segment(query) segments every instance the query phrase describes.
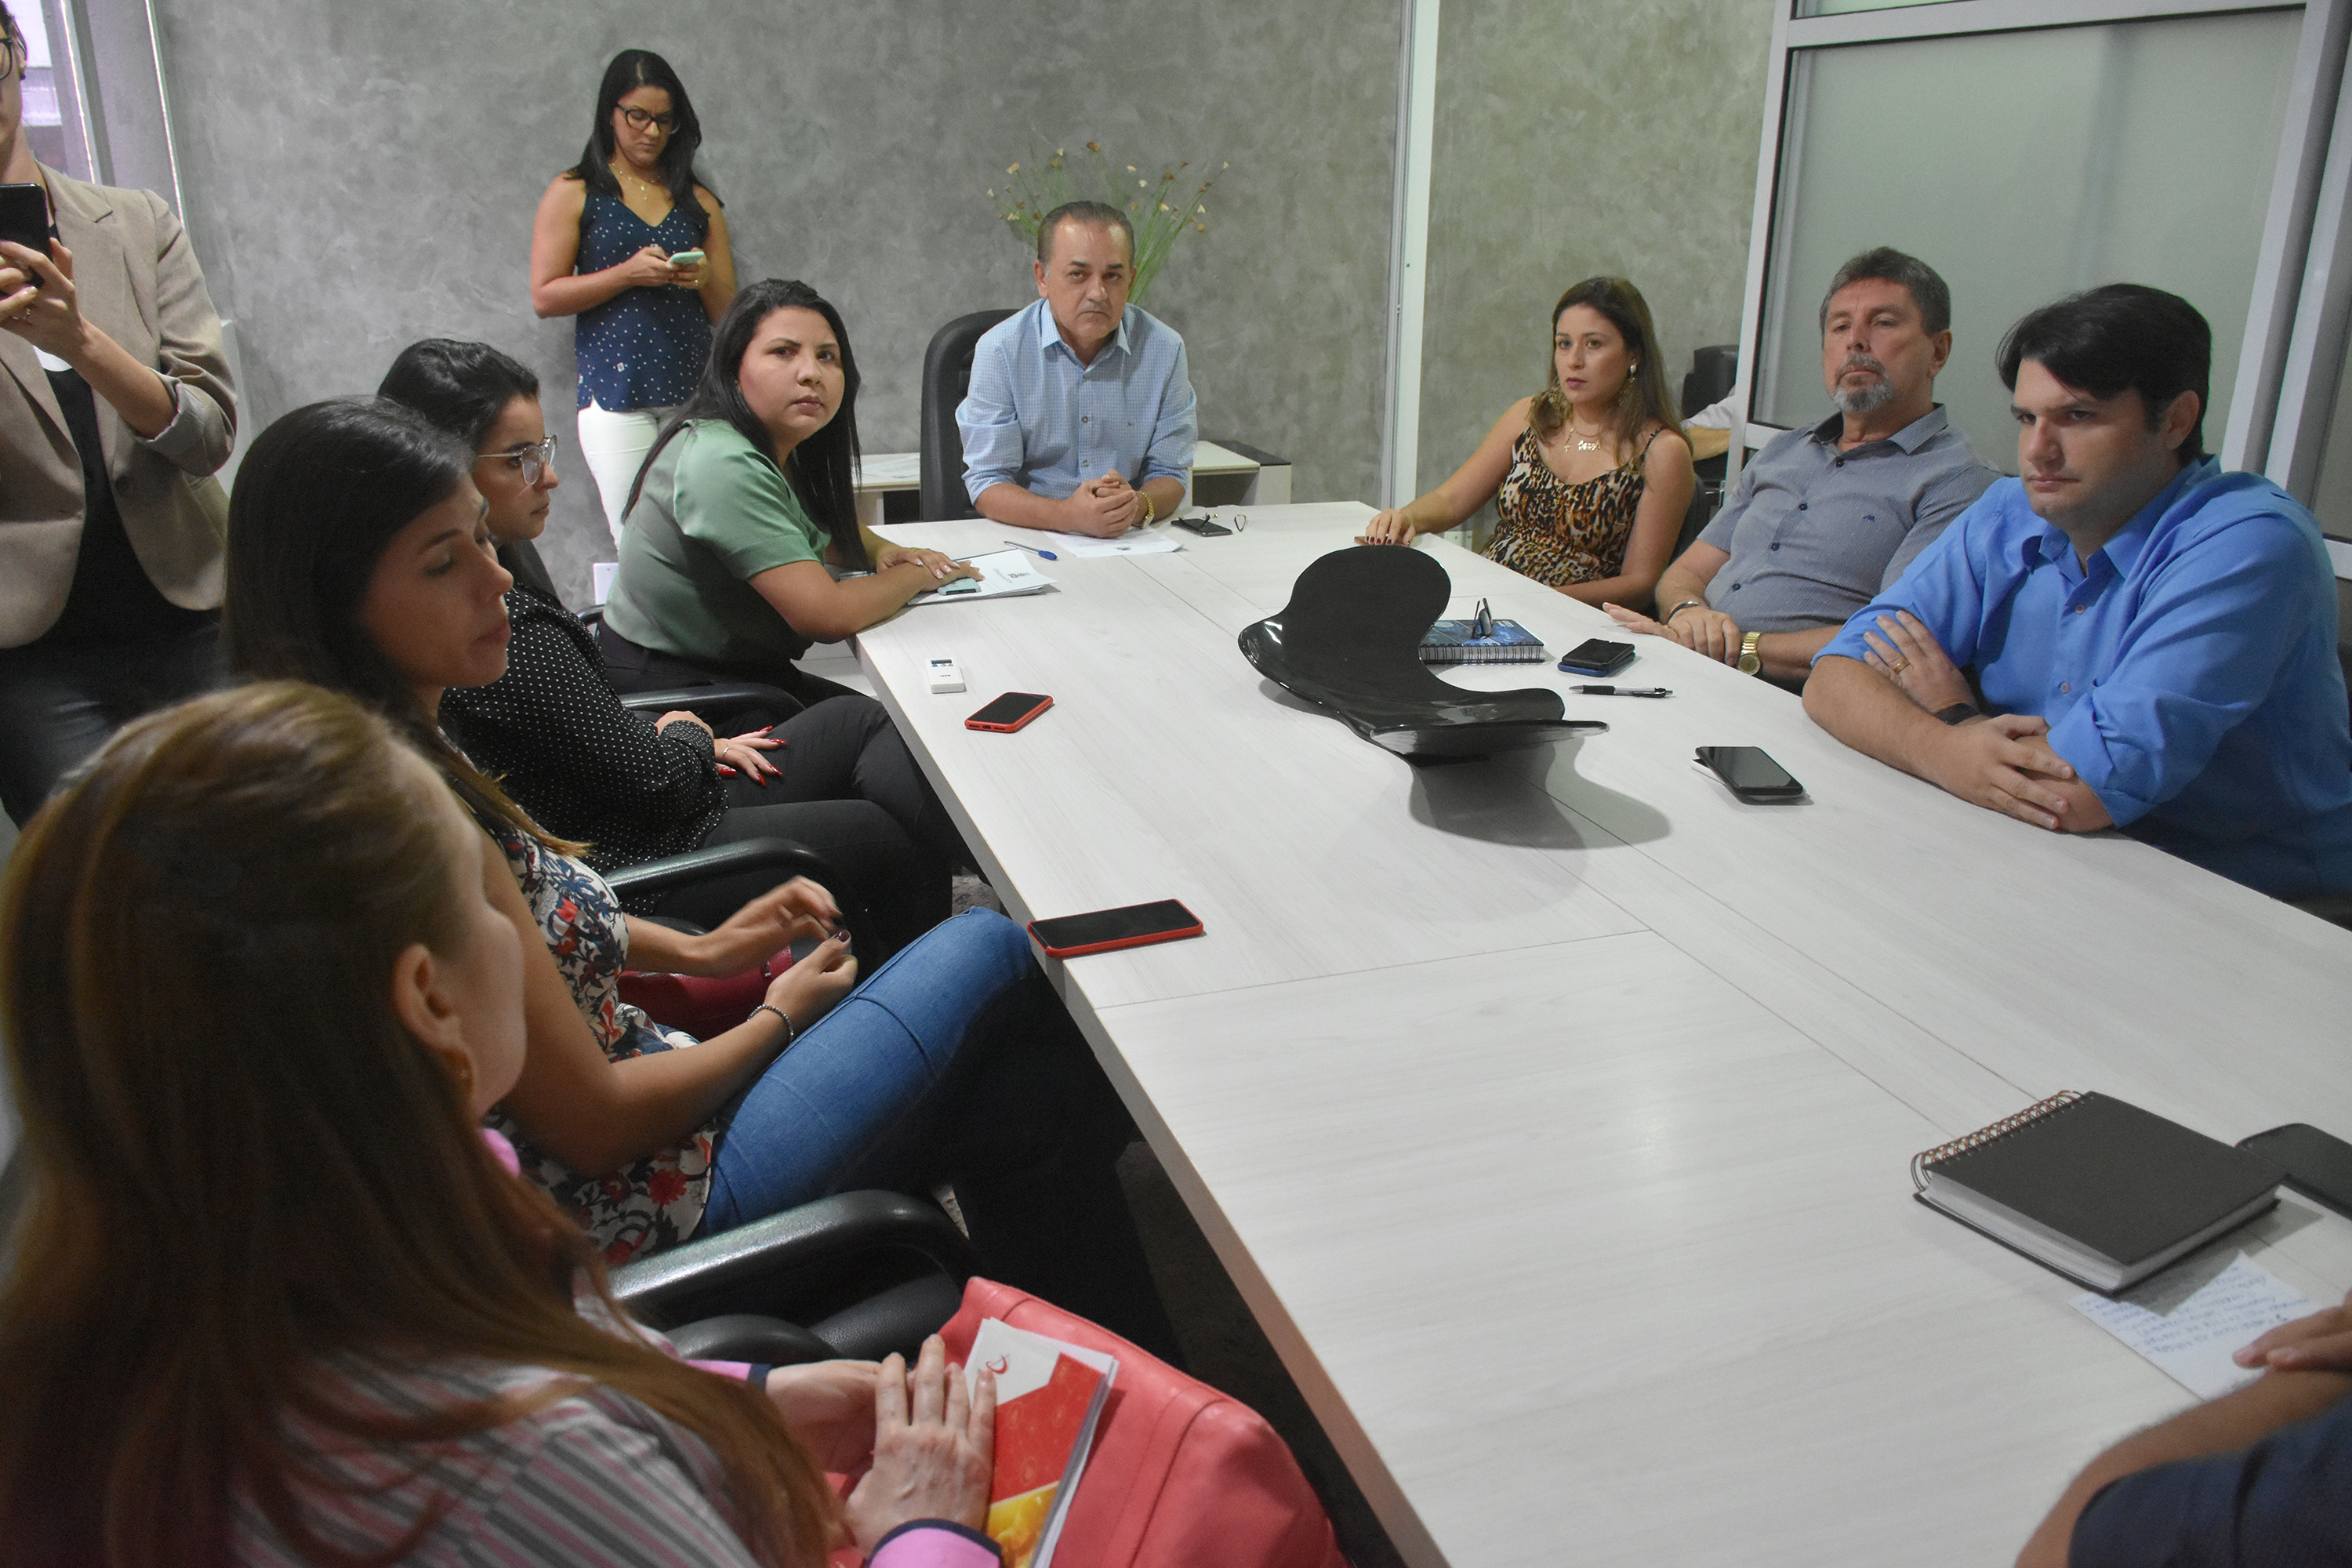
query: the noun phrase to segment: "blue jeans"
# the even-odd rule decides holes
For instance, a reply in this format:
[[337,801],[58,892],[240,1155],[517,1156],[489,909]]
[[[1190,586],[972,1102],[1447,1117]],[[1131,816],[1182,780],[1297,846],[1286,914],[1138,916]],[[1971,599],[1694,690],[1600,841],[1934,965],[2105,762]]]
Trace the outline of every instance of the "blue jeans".
[[941,1182],[950,1183],[987,1273],[1107,1326],[1164,1357],[1175,1347],[1115,1173],[1132,1126],[1077,1029],[1034,963],[1025,932],[1002,915],[977,909],[937,927],[889,960],[772,1064],[741,1099],[717,1151],[703,1230],[717,1232],[835,1192],[877,1187],[926,1195]]

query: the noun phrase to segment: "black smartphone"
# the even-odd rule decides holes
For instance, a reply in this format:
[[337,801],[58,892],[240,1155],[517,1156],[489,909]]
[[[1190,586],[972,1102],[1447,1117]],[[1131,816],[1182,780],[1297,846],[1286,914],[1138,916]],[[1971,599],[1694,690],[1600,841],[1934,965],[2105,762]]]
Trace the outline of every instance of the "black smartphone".
[[2311,1125],[2295,1123],[2283,1125],[2242,1140],[2239,1145],[2284,1169],[2288,1186],[2352,1218],[2352,1145]]
[[965,722],[968,729],[1010,733],[1018,731],[1052,705],[1053,698],[1044,694],[1008,692],[999,697],[968,718]]
[[49,220],[45,193],[40,185],[30,182],[0,184],[0,239],[26,246],[44,257],[48,256]]
[[1028,929],[1050,956],[1064,958],[1202,935],[1202,922],[1180,901],[1171,900],[1032,921]]
[[1630,664],[1637,655],[1633,644],[1595,638],[1588,640],[1570,650],[1559,659],[1558,667],[1561,671],[1600,676],[1610,675]]
[[1202,537],[1229,536],[1234,531],[1205,517],[1195,518],[1180,516],[1171,520],[1174,526],[1184,529]]
[[1740,801],[1760,804],[1794,801],[1804,795],[1804,787],[1759,748],[1746,746],[1709,746],[1697,748],[1696,760],[1716,773]]

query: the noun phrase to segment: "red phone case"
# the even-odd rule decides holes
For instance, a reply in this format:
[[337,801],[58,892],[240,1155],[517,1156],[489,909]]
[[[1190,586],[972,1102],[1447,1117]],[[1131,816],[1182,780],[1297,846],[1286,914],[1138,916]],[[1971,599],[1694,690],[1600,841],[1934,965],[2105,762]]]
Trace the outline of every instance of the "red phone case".
[[976,715],[966,720],[966,728],[973,730],[1006,733],[1013,732],[1023,728],[1053,705],[1052,696],[1044,696],[1036,706],[1008,722],[990,722],[980,720]]
[[[1065,948],[1053,947],[1036,929],[1041,921],[1031,921],[1027,929],[1050,957],[1067,958],[1200,936],[1204,929],[1196,917],[1189,926],[1142,933]],[[1066,920],[1082,917],[1058,917]],[[1087,911],[1093,914],[1108,911]]]

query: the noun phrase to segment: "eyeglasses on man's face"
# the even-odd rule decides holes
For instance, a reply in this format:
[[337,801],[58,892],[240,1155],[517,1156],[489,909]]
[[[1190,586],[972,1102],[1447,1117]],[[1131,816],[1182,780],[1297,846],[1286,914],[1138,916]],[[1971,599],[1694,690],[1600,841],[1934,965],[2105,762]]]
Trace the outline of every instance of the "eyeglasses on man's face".
[[632,128],[641,132],[654,126],[666,135],[674,132],[677,123],[677,116],[674,113],[654,114],[635,107],[623,107],[620,111],[626,121]]
[[535,486],[551,467],[559,438],[551,433],[539,442],[503,451],[488,452],[478,455],[476,462],[495,461],[509,471],[519,474],[525,486]]

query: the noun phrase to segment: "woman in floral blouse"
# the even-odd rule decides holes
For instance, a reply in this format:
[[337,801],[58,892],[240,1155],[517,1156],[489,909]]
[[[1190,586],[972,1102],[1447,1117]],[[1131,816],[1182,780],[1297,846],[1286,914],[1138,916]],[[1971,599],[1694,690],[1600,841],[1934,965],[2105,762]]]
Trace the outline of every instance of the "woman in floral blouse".
[[[383,400],[342,400],[296,410],[256,439],[232,497],[226,626],[233,669],[245,677],[304,679],[371,701],[433,760],[497,847],[488,896],[524,934],[528,1053],[518,1083],[492,1112],[536,1177],[616,1261],[696,1234],[724,1229],[837,1190],[878,1186],[924,1193],[950,1182],[988,1272],[1078,1311],[1161,1353],[1175,1350],[1112,1168],[1131,1131],[1118,1100],[1012,921],[981,910],[945,922],[862,981],[829,892],[802,879],[772,889],[699,937],[626,917],[604,879],[521,811],[440,732],[434,721],[444,689],[494,680],[506,666],[508,574],[497,564],[467,451],[409,410]],[[621,967],[719,975],[743,972],[798,937],[825,939],[776,980],[744,1023],[703,1041],[660,1029],[616,995]]]

